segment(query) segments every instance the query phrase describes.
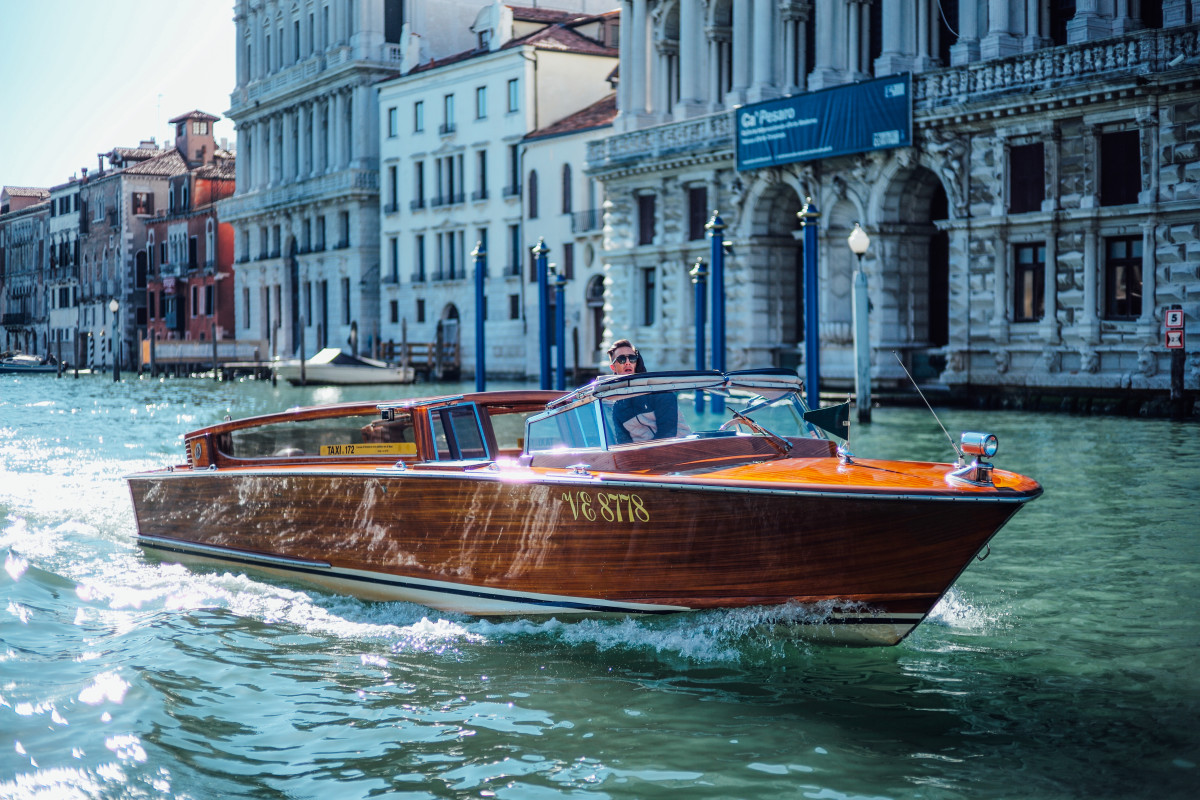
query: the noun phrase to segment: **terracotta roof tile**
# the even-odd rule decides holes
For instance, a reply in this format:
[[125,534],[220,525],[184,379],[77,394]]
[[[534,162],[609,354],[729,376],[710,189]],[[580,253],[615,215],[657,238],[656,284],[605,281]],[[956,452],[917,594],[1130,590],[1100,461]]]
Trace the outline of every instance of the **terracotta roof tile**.
[[568,134],[611,125],[617,113],[616,92],[610,94],[588,107],[557,121],[546,127],[532,132],[525,137],[528,140]]
[[2,189],[10,197],[35,197],[41,199],[46,199],[51,195],[48,189],[36,187],[19,187],[7,186]]
[[211,114],[196,109],[169,120],[169,124],[174,124],[184,120],[197,119],[212,122],[219,121],[220,118]]
[[188,166],[176,149],[165,151],[160,151],[156,157],[138,163],[124,170],[126,174],[170,177],[188,172]]
[[505,44],[504,48],[527,46],[534,46],[540,49],[615,57],[618,55],[618,50],[604,45],[569,28],[558,25],[552,25],[521,38],[515,39]]

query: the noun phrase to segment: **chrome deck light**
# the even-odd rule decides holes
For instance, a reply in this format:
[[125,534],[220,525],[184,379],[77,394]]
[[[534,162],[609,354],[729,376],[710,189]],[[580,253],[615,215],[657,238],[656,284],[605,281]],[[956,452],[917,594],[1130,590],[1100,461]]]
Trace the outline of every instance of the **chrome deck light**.
[[998,439],[994,434],[979,432],[963,432],[961,436],[961,454],[975,457],[974,461],[953,471],[947,476],[948,480],[966,483],[973,485],[992,485],[992,474],[993,466],[990,462],[982,460],[994,457],[998,449]]

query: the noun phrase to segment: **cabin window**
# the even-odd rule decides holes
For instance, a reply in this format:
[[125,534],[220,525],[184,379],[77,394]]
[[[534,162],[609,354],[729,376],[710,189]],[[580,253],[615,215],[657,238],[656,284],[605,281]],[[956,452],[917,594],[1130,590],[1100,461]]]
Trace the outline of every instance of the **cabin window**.
[[597,418],[597,403],[589,403],[528,424],[527,429],[526,446],[527,452],[544,451],[563,449],[604,448],[604,443],[599,422]]
[[477,409],[473,403],[430,410],[430,420],[436,448],[437,460],[489,459],[489,455]]
[[381,420],[375,409],[341,417],[279,422],[230,431],[217,437],[217,447],[225,455],[241,459],[307,457],[385,456],[391,457],[416,455],[416,447],[413,438],[411,412],[405,409],[391,409],[391,419]]

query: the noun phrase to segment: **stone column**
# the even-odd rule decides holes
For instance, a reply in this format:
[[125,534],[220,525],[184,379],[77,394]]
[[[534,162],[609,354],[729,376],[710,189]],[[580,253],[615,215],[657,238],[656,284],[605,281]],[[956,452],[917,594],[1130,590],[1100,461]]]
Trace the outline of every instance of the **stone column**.
[[1188,23],[1188,7],[1190,2],[1193,7],[1193,17],[1200,16],[1196,13],[1200,8],[1196,8],[1200,3],[1195,0],[1162,0],[1163,10],[1163,28],[1182,26]]
[[906,50],[906,33],[911,15],[910,0],[898,0],[894,2],[886,2],[881,5],[882,49],[880,56],[875,60],[874,67],[877,76],[893,75],[913,70],[913,54],[910,47]]
[[930,31],[931,27],[930,0],[916,0],[917,24],[917,44],[916,67],[920,72],[936,66],[936,58],[932,55]]
[[1043,33],[1041,14],[1041,3],[1037,0],[1025,0],[1025,35],[1022,41],[1022,51],[1029,52],[1048,46],[1050,40]]
[[755,0],[753,8],[753,74],[750,95],[752,101],[772,98],[778,96],[777,83],[775,75],[775,50],[777,19],[774,4],[771,0]]
[[986,59],[1002,58],[1019,52],[1019,42],[1011,31],[1010,9],[1009,0],[988,0],[988,32],[980,44],[981,58]]
[[958,4],[959,12],[959,32],[957,42],[951,46],[951,65],[956,66],[980,60],[980,50],[977,7],[976,0],[959,0]]
[[[378,156],[378,142],[370,133],[378,130],[377,108],[370,104],[371,88],[365,84],[360,84],[353,89],[354,100],[352,110],[352,126],[354,142],[353,151],[354,163],[362,168],[367,168],[371,161],[372,156]],[[371,142],[375,140],[375,153],[371,152]]]
[[993,312],[990,327],[992,337],[996,344],[1005,344],[1009,343],[1010,325],[1008,314],[1008,276],[1010,271],[1011,251],[1007,226],[996,228],[993,282]]
[[647,79],[647,60],[650,50],[650,46],[647,35],[647,0],[633,0],[633,16],[631,22],[631,49],[632,57],[630,61],[630,110],[636,119],[641,120],[647,112],[647,99],[646,95]]
[[[619,25],[619,74],[626,77],[618,83],[617,92],[617,104],[618,112],[614,122],[614,127],[617,132],[622,132],[633,128],[628,125],[632,109],[631,100],[632,53],[631,36],[631,25]],[[632,20],[632,5],[631,0],[621,0],[620,18],[626,20]]]
[[862,40],[861,21],[862,17],[861,10],[858,0],[847,0],[848,23],[847,28],[847,72],[852,80],[857,80],[861,74],[862,69],[862,53],[861,48]]
[[1095,344],[1099,342],[1098,294],[1099,267],[1097,255],[1098,247],[1098,233],[1094,219],[1088,221],[1084,232],[1083,287],[1083,306],[1077,328],[1082,342],[1086,344]]
[[732,87],[727,100],[728,105],[746,102],[750,80],[751,46],[751,28],[752,24],[750,0],[742,0],[734,4],[733,15],[733,42]]
[[295,116],[294,108],[281,112],[280,119],[283,146],[281,150],[281,167],[280,174],[282,183],[288,183],[295,179],[292,169],[295,156],[295,143],[293,139]]
[[728,77],[725,73],[727,66],[726,54],[731,50],[731,39],[728,31],[709,28],[707,32],[709,60],[708,73],[709,79],[708,108],[711,113],[725,107],[726,99],[723,95],[725,84],[723,83]]
[[1052,218],[1046,236],[1043,284],[1044,313],[1039,326],[1040,337],[1048,344],[1058,344],[1062,339],[1057,317],[1057,243],[1058,227],[1057,218]]
[[814,71],[808,76],[808,87],[810,91],[842,84],[846,79],[842,67],[845,63],[846,39],[846,24],[844,0],[815,0],[816,49]]
[[698,116],[704,113],[701,60],[703,53],[704,42],[701,24],[701,9],[697,3],[684,2],[680,4],[680,34],[678,60],[679,65],[680,99],[675,115],[678,120]]
[[328,125],[331,144],[329,151],[329,163],[327,172],[339,170],[344,163],[345,141],[345,127],[343,121],[345,110],[345,98],[341,89],[337,89],[330,95],[330,116]]
[[1068,44],[1076,44],[1108,37],[1112,32],[1112,25],[1108,18],[1102,16],[1099,7],[1099,0],[1076,0],[1076,14],[1066,25]]
[[1142,263],[1142,307],[1138,322],[1139,336],[1151,344],[1157,342],[1160,334],[1159,324],[1155,314],[1156,306],[1156,274],[1157,264],[1155,231],[1158,223],[1155,215],[1151,215],[1142,225],[1143,240],[1142,245],[1143,252]]

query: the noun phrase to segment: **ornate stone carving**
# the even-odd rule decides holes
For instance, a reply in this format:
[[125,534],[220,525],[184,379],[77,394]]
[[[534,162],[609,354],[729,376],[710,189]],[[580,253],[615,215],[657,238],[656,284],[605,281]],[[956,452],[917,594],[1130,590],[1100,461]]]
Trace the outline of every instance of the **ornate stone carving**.
[[1150,347],[1144,347],[1138,351],[1138,371],[1143,375],[1147,377],[1153,377],[1157,372],[1157,360],[1155,352]]
[[994,355],[996,372],[999,374],[1004,374],[1008,372],[1011,366],[1011,353],[1007,350],[999,350]]
[[1039,360],[1040,366],[1045,372],[1053,374],[1059,372],[1061,368],[1061,359],[1060,354],[1055,348],[1047,347],[1041,352]]
[[1100,358],[1098,353],[1092,348],[1083,348],[1080,352],[1080,370],[1085,373],[1094,374],[1098,372],[1100,367]]

